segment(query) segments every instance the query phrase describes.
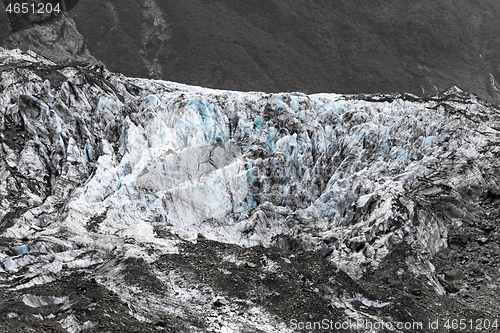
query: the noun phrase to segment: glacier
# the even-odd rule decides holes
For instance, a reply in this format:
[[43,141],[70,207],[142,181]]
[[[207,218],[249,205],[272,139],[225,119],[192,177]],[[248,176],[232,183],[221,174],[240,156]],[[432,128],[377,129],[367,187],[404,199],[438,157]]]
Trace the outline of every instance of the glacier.
[[[248,248],[278,249],[316,253],[355,280],[374,269],[400,244],[405,244],[414,252],[405,262],[414,276],[421,276],[438,296],[445,293],[430,258],[448,246],[448,230],[469,220],[480,219],[486,212],[476,209],[489,194],[500,195],[500,109],[456,88],[432,97],[422,98],[408,94],[360,95],[242,92],[202,88],[166,81],[129,78],[96,65],[59,66],[32,52],[0,49],[1,76],[0,87],[1,132],[0,167],[0,235],[14,244],[0,249],[0,285],[20,291],[57,281],[73,270],[102,266],[94,276],[99,284],[119,295],[135,317],[143,321],[157,320],[162,312],[175,313],[181,309],[159,297],[141,298],[139,287],[127,284],[117,273],[124,267],[121,260],[140,260],[152,264],[165,256],[182,254],[181,244],[213,241]],[[254,327],[254,331],[291,331],[281,320],[255,304],[252,315],[242,319],[226,314],[207,326],[216,331],[237,333],[239,325]],[[176,272],[156,272],[157,280],[175,285],[183,302],[203,293],[183,288]],[[67,303],[67,296],[39,296],[30,291],[22,300],[31,307]],[[69,316],[59,322],[70,332],[77,332],[96,326]],[[361,297],[366,304],[387,304],[360,296],[331,301],[338,307]],[[246,263],[228,255],[222,259],[243,267]],[[266,271],[272,271],[282,264],[268,259]],[[360,314],[352,308],[344,313]]]

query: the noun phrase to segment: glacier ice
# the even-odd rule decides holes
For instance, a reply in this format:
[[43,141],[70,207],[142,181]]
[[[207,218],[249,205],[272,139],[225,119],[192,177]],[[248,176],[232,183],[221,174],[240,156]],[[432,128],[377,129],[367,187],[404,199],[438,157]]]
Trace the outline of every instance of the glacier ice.
[[[43,272],[47,276],[59,274],[63,266],[86,267],[103,261],[110,252],[151,260],[161,253],[177,253],[176,245],[180,240],[196,242],[200,234],[208,239],[245,246],[279,246],[286,249],[298,246],[306,250],[319,250],[353,277],[359,277],[368,266],[376,266],[397,243],[406,242],[419,252],[431,256],[446,245],[450,221],[471,218],[465,202],[479,200],[484,192],[499,193],[499,109],[459,91],[423,100],[410,95],[359,95],[239,92],[201,88],[165,81],[128,78],[97,66],[55,68],[54,64],[18,51],[0,50],[0,60],[6,66],[20,66],[2,72],[0,84],[1,159],[6,162],[0,165],[0,228],[2,236],[24,240],[16,249],[17,256],[0,255],[3,270],[13,272],[31,263],[41,267],[47,263],[42,257],[27,257],[34,251],[53,255]],[[49,82],[30,67],[19,65],[24,61],[48,68],[65,76],[64,82]],[[421,265],[420,270],[432,280],[434,272],[431,266]],[[452,196],[463,203],[450,210]],[[87,252],[94,254],[76,260],[76,256]],[[480,188],[479,193],[471,199],[470,192]]]
[[[192,240],[199,232],[209,238],[248,246],[258,244],[271,246],[276,238],[285,235],[306,240],[310,235],[313,249],[329,236],[345,243],[356,237],[365,237],[367,246],[377,249],[387,246],[387,235],[394,235],[415,223],[398,206],[408,210],[399,198],[405,197],[442,163],[456,163],[455,169],[478,158],[479,151],[486,148],[489,140],[496,130],[484,124],[480,125],[460,113],[468,109],[487,118],[492,110],[471,100],[457,104],[452,111],[432,100],[425,102],[399,96],[383,101],[371,101],[333,94],[306,95],[295,93],[268,94],[213,90],[162,81],[135,79],[104,72],[111,85],[125,98],[124,102],[108,88],[94,84],[81,74],[66,68],[67,81],[58,89],[30,72],[31,86],[20,88],[9,73],[2,74],[2,108],[30,128],[31,143],[12,158],[17,171],[41,183],[47,178],[46,163],[63,164],[61,172],[69,182],[81,178],[85,183],[76,186],[69,202],[67,218],[54,223],[53,228],[68,228],[82,233],[93,216],[106,214],[94,232],[106,234],[122,234],[135,226],[161,219],[171,233]],[[423,196],[437,195],[458,176],[451,175],[442,183],[420,191]],[[29,95],[35,107],[18,111],[12,101]],[[444,239],[428,239],[422,245],[434,252],[444,244]],[[30,192],[31,206],[39,206],[43,202],[39,192]],[[397,230],[390,222],[397,216],[408,219]],[[3,53],[3,60],[18,57],[17,50]],[[47,130],[60,140],[45,144]],[[265,204],[285,214],[265,212]],[[25,217],[18,225],[34,223]],[[4,203],[3,212],[10,211]],[[88,164],[95,161],[94,170]]]

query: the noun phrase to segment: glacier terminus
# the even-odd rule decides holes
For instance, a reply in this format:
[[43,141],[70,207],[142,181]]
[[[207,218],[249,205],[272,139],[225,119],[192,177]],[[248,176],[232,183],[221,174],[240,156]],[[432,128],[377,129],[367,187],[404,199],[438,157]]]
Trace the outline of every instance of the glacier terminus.
[[[498,226],[500,190],[500,109],[456,88],[425,99],[411,94],[363,94],[359,95],[243,92],[210,89],[165,81],[131,78],[107,70],[104,66],[81,64],[59,66],[33,52],[0,49],[0,260],[1,330],[12,331],[39,327],[56,332],[159,331],[186,332],[295,332],[291,323],[321,323],[324,318],[338,322],[363,319],[354,331],[369,332],[362,322],[382,323],[407,322],[430,322],[446,309],[467,309],[467,318],[500,318],[500,308],[481,303],[481,298],[499,299],[499,278],[500,232]],[[484,253],[481,289],[471,283],[475,270],[470,266]],[[447,257],[460,257],[461,267],[441,267]],[[474,299],[462,305],[460,297]],[[416,303],[404,301],[415,297]]]

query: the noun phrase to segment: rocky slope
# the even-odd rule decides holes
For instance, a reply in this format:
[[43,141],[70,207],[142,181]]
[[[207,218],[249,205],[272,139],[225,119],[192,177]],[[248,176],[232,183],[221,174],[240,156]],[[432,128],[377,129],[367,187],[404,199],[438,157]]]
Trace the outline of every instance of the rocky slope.
[[324,331],[325,326],[309,328],[306,324],[336,325],[355,322],[346,331],[388,331],[447,331],[446,320],[480,320],[499,325],[500,233],[498,226],[500,109],[456,88],[434,97],[422,98],[409,94],[358,95],[242,92],[209,89],[164,81],[129,78],[95,65],[59,65],[31,52],[1,50],[0,94],[0,299],[0,326],[3,331],[68,332],[154,331],[181,332],[263,332]]
[[[49,60],[59,64],[80,63],[86,62],[96,64],[100,63],[89,52],[82,36],[77,29],[76,24],[69,14],[62,11],[58,13],[53,12],[40,14],[36,13],[21,14],[9,13],[6,10],[5,4],[16,3],[9,0],[0,3],[0,47],[4,47],[8,49],[18,49],[35,51]],[[51,2],[56,4],[62,2],[54,0],[48,1],[33,0],[24,3],[30,3],[36,6],[43,3]],[[65,5],[60,8],[73,8],[75,0],[64,1]]]
[[207,1],[197,0],[175,1],[135,0],[89,0],[79,4],[74,10],[77,27],[84,36],[91,52],[112,70],[135,76],[158,78],[210,87],[237,90],[358,93],[389,92],[409,92],[420,95],[433,95],[454,85],[495,103],[500,103],[500,41],[497,36],[500,29],[500,2],[493,0],[472,1],[458,0],[379,1],[325,0],[227,0]]

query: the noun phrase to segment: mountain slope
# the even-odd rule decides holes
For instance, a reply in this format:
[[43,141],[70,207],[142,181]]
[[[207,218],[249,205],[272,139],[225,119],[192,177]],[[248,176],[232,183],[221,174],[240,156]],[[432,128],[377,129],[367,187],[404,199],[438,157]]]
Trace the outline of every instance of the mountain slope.
[[[78,63],[86,62],[95,64],[100,63],[89,52],[84,42],[84,38],[77,30],[76,25],[72,18],[65,12],[45,12],[41,14],[35,13],[8,13],[3,1],[0,5],[0,47],[4,47],[8,49],[15,49],[30,50],[42,55],[48,59],[59,64]],[[67,9],[74,5],[74,1],[66,1]],[[42,1],[38,0],[31,2],[32,5],[46,3]],[[5,4],[10,3],[10,1],[5,1]],[[52,1],[53,4],[59,1]]]
[[[357,322],[350,331],[370,331],[369,326],[378,323],[382,332],[395,323],[426,323],[444,319],[498,319],[500,233],[498,228],[500,109],[456,89],[426,99],[407,94],[354,95],[243,92],[215,90],[164,81],[129,78],[95,65],[60,66],[30,52],[8,51],[1,49],[0,120],[0,235],[0,326],[4,331],[23,330],[67,332],[114,330],[192,332],[300,332],[299,322],[319,322],[328,317],[335,323]],[[447,331],[442,320],[434,332]],[[415,332],[414,325],[397,331]]]
[[500,77],[500,41],[497,36],[499,29],[500,3],[494,0],[480,1],[447,0],[438,2],[429,0],[409,1],[328,1],[230,0],[205,1],[197,0],[177,1],[93,0],[81,4],[75,8],[77,26],[84,36],[91,52],[113,70],[134,76],[161,78],[179,82],[226,89],[266,91],[270,92],[287,91],[355,93],[362,92],[409,92],[419,95],[431,95],[455,85],[490,101],[499,101],[498,84]]

